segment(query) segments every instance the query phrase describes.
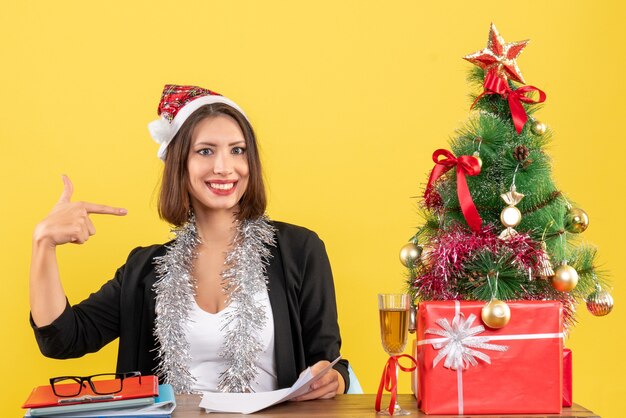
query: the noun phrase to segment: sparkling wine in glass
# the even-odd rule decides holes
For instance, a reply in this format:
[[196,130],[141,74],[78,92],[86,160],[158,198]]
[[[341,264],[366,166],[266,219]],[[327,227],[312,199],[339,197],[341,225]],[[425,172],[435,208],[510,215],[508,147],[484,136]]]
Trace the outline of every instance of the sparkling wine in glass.
[[[389,356],[395,356],[403,353],[407,344],[408,334],[408,327],[410,311],[410,303],[408,294],[379,294],[378,298],[380,325],[382,346]],[[403,410],[396,401],[394,408],[393,415],[409,415],[410,411]],[[388,409],[378,411],[378,415],[390,415]],[[398,370],[396,366],[396,380],[397,382]]]

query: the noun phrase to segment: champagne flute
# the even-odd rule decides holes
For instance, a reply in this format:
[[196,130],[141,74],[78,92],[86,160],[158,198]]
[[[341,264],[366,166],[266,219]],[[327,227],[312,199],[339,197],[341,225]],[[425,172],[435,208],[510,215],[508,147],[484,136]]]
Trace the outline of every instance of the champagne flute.
[[[403,353],[407,344],[410,303],[409,294],[378,294],[378,300],[382,346],[389,356],[395,356]],[[410,411],[403,410],[396,401],[392,415],[409,415]],[[387,409],[378,412],[379,415],[390,415]],[[398,375],[398,368],[396,365],[396,382]]]

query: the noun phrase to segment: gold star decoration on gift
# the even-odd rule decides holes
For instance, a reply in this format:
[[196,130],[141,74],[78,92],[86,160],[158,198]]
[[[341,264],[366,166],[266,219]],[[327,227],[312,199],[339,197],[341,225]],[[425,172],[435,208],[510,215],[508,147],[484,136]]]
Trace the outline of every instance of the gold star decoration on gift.
[[493,71],[499,77],[503,78],[504,80],[511,79],[523,84],[525,83],[521,73],[517,65],[516,60],[526,46],[529,40],[507,43],[506,44],[493,23],[491,23],[487,47],[482,50],[466,56],[463,58],[485,70],[487,72]]

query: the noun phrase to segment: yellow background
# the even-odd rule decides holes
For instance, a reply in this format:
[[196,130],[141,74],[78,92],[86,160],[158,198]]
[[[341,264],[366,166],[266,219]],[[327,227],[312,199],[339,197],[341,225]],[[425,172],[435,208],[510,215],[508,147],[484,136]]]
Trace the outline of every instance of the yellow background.
[[[163,83],[196,84],[222,92],[245,108],[258,132],[269,189],[271,218],[308,226],[325,240],[335,274],[345,358],[350,359],[366,392],[375,392],[386,357],[379,343],[376,293],[402,291],[404,272],[396,253],[420,223],[414,197],[420,194],[432,164],[431,156],[467,118],[469,107],[466,73],[471,65],[460,58],[486,46],[489,23],[494,20],[506,41],[533,39],[518,61],[526,81],[547,91],[548,101],[538,116],[556,132],[549,150],[554,160],[554,176],[561,189],[590,214],[591,225],[582,238],[599,246],[599,262],[612,273],[616,306],[610,317],[594,318],[580,305],[579,322],[566,344],[574,350],[574,400],[605,417],[618,417],[626,394],[623,354],[626,293],[623,286],[624,199],[624,129],[625,6],[623,2],[528,1],[508,2],[344,1],[203,1],[196,2],[134,1],[87,2],[5,1],[0,14],[0,195],[2,290],[0,313],[2,320],[0,416],[21,416],[20,406],[33,386],[45,384],[50,376],[115,370],[116,344],[81,359],[65,361],[46,359],[38,351],[28,323],[28,270],[32,229],[58,199],[62,186],[60,175],[65,172],[74,180],[76,199],[127,207],[130,214],[126,218],[94,217],[98,233],[84,246],[64,246],[58,251],[64,285],[71,302],[78,302],[110,277],[133,247],[168,240],[168,227],[156,217],[155,197],[161,166],[145,124],[154,118]],[[410,392],[409,376],[403,375],[401,389]],[[485,388],[485,396],[499,388]]]

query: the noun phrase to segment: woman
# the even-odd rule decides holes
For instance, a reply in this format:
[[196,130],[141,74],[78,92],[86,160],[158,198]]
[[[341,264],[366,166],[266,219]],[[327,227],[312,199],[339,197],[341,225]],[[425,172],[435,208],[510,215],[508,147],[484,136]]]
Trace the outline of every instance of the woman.
[[[159,201],[159,215],[176,227],[176,239],[166,244],[135,249],[109,282],[83,302],[70,307],[61,285],[55,253],[56,246],[68,243],[84,243],[95,231],[89,214],[126,215],[125,209],[83,202],[71,202],[72,183],[64,176],[64,191],[57,205],[35,229],[30,282],[31,323],[43,355],[58,358],[78,357],[97,350],[119,336],[117,372],[138,370],[145,374],[157,374],[180,393],[204,390],[234,392],[264,391],[291,386],[308,365],[316,375],[338,356],[341,342],[338,327],[332,274],[324,246],[315,233],[297,226],[269,221],[264,215],[266,200],[255,136],[246,115],[234,102],[212,91],[192,86],[166,85],[158,109],[161,118],[149,125],[152,136],[160,145],[158,155],[165,163]],[[327,398],[346,391],[349,385],[347,361],[342,360],[299,400]]]

